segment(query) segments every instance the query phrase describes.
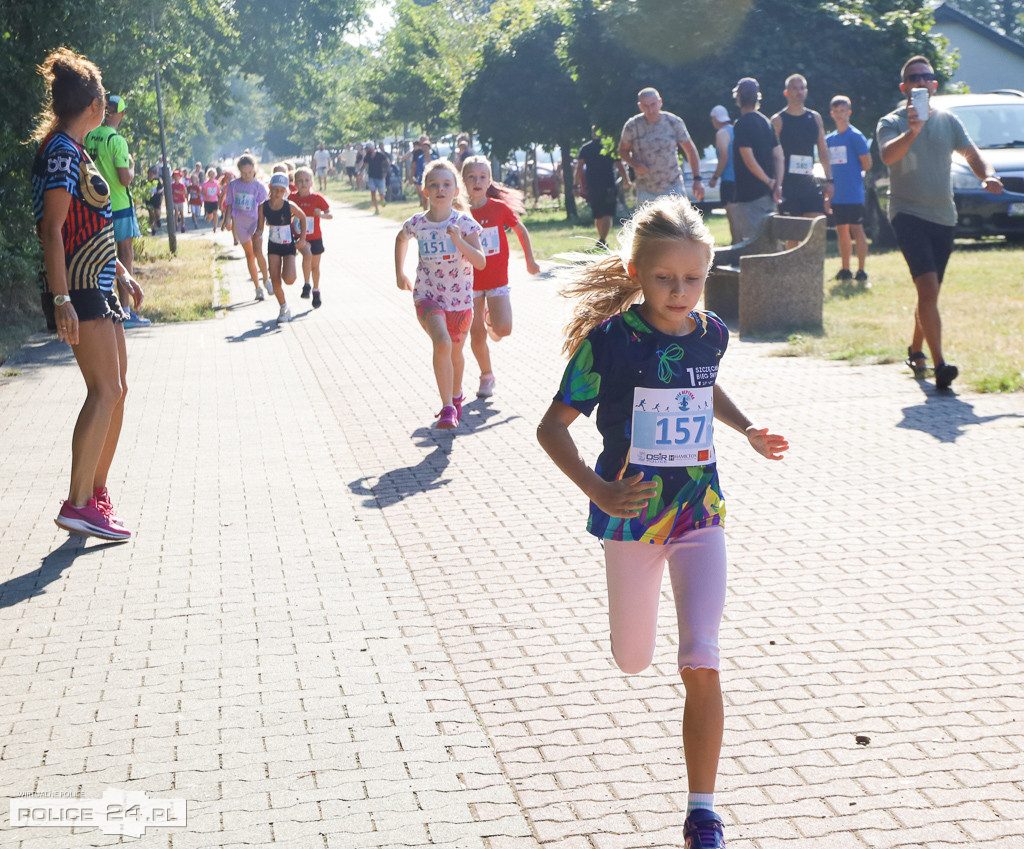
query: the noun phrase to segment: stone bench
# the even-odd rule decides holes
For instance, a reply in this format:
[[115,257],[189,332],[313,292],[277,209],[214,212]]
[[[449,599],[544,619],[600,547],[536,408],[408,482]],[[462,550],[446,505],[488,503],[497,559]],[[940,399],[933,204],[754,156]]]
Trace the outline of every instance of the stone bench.
[[[791,217],[772,214],[764,221],[755,237],[737,244],[716,249],[714,262],[705,287],[705,306],[728,323],[737,323],[740,335],[772,334],[798,330],[821,330],[824,293],[824,262],[826,246],[826,216],[811,218]],[[786,241],[799,241],[791,250],[785,248]]]

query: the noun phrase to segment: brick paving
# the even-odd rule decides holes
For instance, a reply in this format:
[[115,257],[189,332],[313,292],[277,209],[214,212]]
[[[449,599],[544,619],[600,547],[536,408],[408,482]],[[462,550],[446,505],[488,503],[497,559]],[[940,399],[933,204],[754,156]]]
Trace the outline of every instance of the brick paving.
[[[656,664],[638,676],[621,675],[609,657],[600,548],[584,531],[585,502],[537,448],[533,431],[560,377],[559,328],[566,314],[551,277],[532,279],[513,267],[515,333],[492,348],[499,385],[493,399],[471,401],[455,434],[429,430],[436,407],[427,341],[391,272],[394,222],[349,209],[325,225],[324,307],[315,312],[289,290],[295,321],[278,329],[274,302],[253,303],[238,249],[225,264],[232,305],[213,321],[129,331],[130,375],[125,427],[109,488],[137,535],[124,546],[70,538],[51,523],[68,486],[70,433],[84,392],[68,349],[39,336],[5,365],[0,400],[0,798],[57,791],[98,799],[107,787],[190,801],[187,829],[152,827],[138,841],[86,828],[10,828],[6,804],[0,804],[0,846],[26,849],[130,844],[171,849],[255,846],[617,849],[680,846],[686,795],[680,736],[682,688],[675,673],[672,607],[666,591]],[[1024,846],[1024,403],[1019,395],[937,397],[897,366],[862,367],[777,356],[780,346],[732,341],[720,380],[746,409],[791,439],[784,463],[764,462],[732,431],[719,430],[718,450],[729,509],[730,589],[722,635],[727,724],[717,799],[731,849]],[[583,420],[573,431],[587,457],[596,456],[597,433]],[[467,347],[467,388],[479,376]]]

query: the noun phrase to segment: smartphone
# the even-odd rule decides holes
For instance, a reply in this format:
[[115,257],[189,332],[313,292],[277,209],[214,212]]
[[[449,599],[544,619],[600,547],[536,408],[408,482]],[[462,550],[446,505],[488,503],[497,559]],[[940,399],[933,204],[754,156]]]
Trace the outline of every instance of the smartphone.
[[914,108],[917,114],[918,120],[927,121],[929,117],[929,91],[924,88],[917,88],[912,90],[911,95],[911,104]]

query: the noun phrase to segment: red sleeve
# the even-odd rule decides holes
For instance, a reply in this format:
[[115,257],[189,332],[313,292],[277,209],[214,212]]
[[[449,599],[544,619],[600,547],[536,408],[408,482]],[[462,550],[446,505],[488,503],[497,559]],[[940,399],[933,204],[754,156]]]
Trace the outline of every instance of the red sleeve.
[[519,224],[519,219],[515,212],[508,206],[504,204],[502,204],[504,211],[504,226],[507,227],[513,228]]

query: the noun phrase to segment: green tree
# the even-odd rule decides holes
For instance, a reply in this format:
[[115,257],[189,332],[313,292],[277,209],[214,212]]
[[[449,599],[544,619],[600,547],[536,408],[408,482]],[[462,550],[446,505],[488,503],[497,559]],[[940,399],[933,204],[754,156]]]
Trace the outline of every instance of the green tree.
[[529,27],[508,39],[503,36],[504,29],[483,49],[480,64],[475,76],[464,88],[459,104],[462,126],[475,127],[493,155],[503,160],[513,150],[539,144],[549,147],[557,145],[561,148],[563,181],[567,216],[576,218],[575,199],[572,190],[572,149],[589,130],[580,92],[559,48],[566,31],[565,22],[556,10],[546,10]]

